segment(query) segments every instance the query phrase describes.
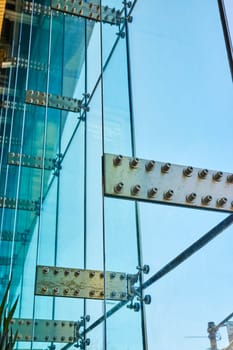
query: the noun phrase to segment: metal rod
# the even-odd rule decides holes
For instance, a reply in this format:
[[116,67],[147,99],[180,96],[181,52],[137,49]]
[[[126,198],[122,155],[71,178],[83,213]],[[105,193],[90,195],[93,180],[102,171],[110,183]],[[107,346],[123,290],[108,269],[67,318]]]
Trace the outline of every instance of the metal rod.
[[[170,272],[186,260],[216,237],[232,224],[233,224],[233,214],[231,214],[214,227],[198,240],[190,246],[175,258],[172,260],[161,269],[145,282],[142,285],[142,289],[146,289],[154,283]],[[106,314],[107,318],[111,316],[125,305],[129,301],[122,301],[117,304],[111,309]],[[102,316],[86,329],[86,334],[92,330],[104,321],[105,317]],[[72,346],[72,344],[68,344],[60,350],[65,350]],[[224,321],[229,318],[233,314],[230,314]]]
[[233,80],[233,51],[232,42],[229,29],[227,17],[225,8],[224,1],[222,0],[218,0],[218,4],[219,8],[221,23],[222,23],[223,33],[225,41],[226,48],[229,62],[231,74]]
[[172,260],[160,270],[150,278],[144,283],[143,282],[142,288],[145,289],[147,288],[162,277],[171,271],[186,260],[195,253],[207,244],[233,223],[233,213],[226,218],[209,231],[203,236],[198,240],[190,246],[175,258]]

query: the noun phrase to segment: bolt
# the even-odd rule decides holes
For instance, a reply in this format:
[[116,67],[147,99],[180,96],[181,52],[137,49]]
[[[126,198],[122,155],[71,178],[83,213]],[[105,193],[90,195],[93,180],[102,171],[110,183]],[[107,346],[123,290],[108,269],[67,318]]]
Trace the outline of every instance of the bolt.
[[192,175],[193,169],[193,167],[191,166],[189,166],[183,170],[183,171],[184,176],[188,176],[187,177]]
[[131,189],[131,194],[133,195],[137,195],[139,192],[141,188],[141,186],[137,184],[138,185],[133,186]]
[[63,336],[61,336],[61,341],[64,341],[65,339],[65,337]]
[[120,280],[124,280],[126,277],[126,275],[125,274],[121,274],[120,276]]
[[124,186],[123,182],[118,183],[115,187],[114,185],[114,192],[117,193],[121,192]]
[[118,155],[116,156],[115,156],[113,160],[113,164],[116,166],[120,165],[122,162],[123,156],[122,155]]
[[55,294],[59,293],[59,288],[57,287],[55,287],[54,286],[53,291]]
[[120,296],[121,298],[125,298],[126,297],[126,293],[125,292],[121,292]]
[[95,272],[93,271],[92,270],[89,274],[89,277],[92,278],[95,276]]
[[66,288],[63,290],[64,294],[68,294],[69,292],[69,288]]
[[203,197],[202,198],[202,204],[206,204],[206,205],[210,203],[212,199],[212,196],[211,195],[207,195]]
[[137,166],[139,162],[139,158],[132,158],[129,163],[130,168],[134,168],[137,167]]
[[197,197],[196,193],[193,192],[193,193],[188,194],[186,197],[187,202],[193,202],[196,198]]
[[110,279],[114,279],[116,277],[116,273],[115,272],[111,272],[110,275]]
[[150,171],[154,168],[155,162],[154,160],[152,160],[148,161],[145,165],[145,167],[146,171]]
[[54,270],[54,275],[56,275],[60,272],[59,271],[56,267]]
[[201,172],[200,170],[198,174],[199,178],[203,179],[206,178],[207,174],[208,176],[208,169],[202,169]]
[[219,198],[217,201],[217,205],[221,207],[225,205],[227,202],[227,198],[225,197],[221,197],[223,198]]
[[46,293],[48,290],[48,288],[46,287],[42,287],[41,290],[41,292]]
[[95,291],[93,290],[92,289],[89,293],[89,295],[93,297],[95,295]]
[[116,292],[114,291],[112,291],[110,295],[111,297],[112,298],[116,297]]
[[70,272],[68,271],[70,270],[65,270],[64,273],[65,276],[68,276]]
[[42,274],[47,274],[49,272],[49,268],[47,267],[43,267],[42,272],[44,273]]
[[233,183],[233,174],[231,174],[227,176],[227,182],[232,183]]
[[166,173],[168,172],[171,166],[171,163],[166,163],[162,166],[161,167],[161,172]]
[[150,190],[148,190],[147,194],[149,198],[154,197],[158,190],[156,187],[151,188]]
[[75,295],[79,295],[80,291],[79,289],[75,289],[74,294]]
[[172,195],[173,197],[174,191],[170,189],[168,191],[164,193],[164,199],[168,199],[166,200],[171,199]]
[[74,272],[74,276],[77,277],[80,275],[80,271],[78,270]]
[[104,273],[102,272],[100,272],[100,278],[104,278]]
[[220,181],[223,175],[223,172],[219,171],[214,174],[213,175],[213,180],[218,181]]
[[104,291],[101,291],[100,294],[101,297],[104,297]]

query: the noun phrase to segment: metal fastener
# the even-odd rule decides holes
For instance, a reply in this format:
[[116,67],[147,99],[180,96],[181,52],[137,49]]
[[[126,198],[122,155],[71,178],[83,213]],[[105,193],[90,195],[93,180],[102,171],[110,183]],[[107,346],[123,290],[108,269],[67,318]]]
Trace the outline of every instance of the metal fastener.
[[154,168],[155,164],[155,161],[153,160],[148,161],[145,165],[145,167],[146,171],[150,171]]
[[227,182],[232,183],[233,183],[233,174],[231,174],[227,176]]
[[43,267],[42,270],[43,274],[47,274],[49,272],[49,268],[47,267]]
[[118,184],[114,186],[114,192],[117,193],[121,192],[124,186],[123,182],[122,182],[118,183]]
[[170,170],[171,166],[171,163],[165,163],[165,164],[161,166],[161,172],[166,173]]
[[123,156],[122,155],[118,155],[114,157],[113,160],[113,164],[116,166],[120,165],[122,162]]
[[164,199],[168,199],[167,200],[172,198],[172,197],[174,193],[175,192],[171,189],[168,190],[168,191],[164,193]]
[[206,178],[207,174],[208,176],[208,169],[202,169],[202,170],[198,172],[199,179],[200,178],[202,179]]
[[205,205],[210,203],[212,199],[212,196],[211,195],[207,195],[203,197],[202,198],[202,204],[206,204]]
[[188,202],[192,202],[196,199],[197,195],[197,194],[193,192],[189,194],[186,196],[186,201]]
[[217,206],[221,206],[220,207],[224,206],[227,202],[227,198],[225,197],[221,197],[223,198],[219,198],[217,201]]
[[95,276],[95,271],[91,271],[89,274],[89,277],[92,278]]
[[66,288],[63,290],[64,294],[68,294],[69,292],[69,288]]
[[147,194],[149,198],[154,197],[158,190],[156,187],[152,187],[154,188],[149,189],[147,193]]
[[223,172],[219,171],[214,174],[213,175],[213,180],[218,181],[220,181],[223,175]]
[[138,166],[139,160],[139,158],[132,158],[129,163],[130,168],[134,168]]
[[188,177],[192,175],[193,171],[193,167],[191,166],[187,166],[189,167],[186,167],[183,171],[184,176],[187,176]]
[[131,194],[133,195],[137,195],[139,192],[141,188],[142,187],[138,184],[134,186],[131,188]]
[[115,272],[111,272],[110,275],[110,279],[114,279],[116,277],[116,273]]

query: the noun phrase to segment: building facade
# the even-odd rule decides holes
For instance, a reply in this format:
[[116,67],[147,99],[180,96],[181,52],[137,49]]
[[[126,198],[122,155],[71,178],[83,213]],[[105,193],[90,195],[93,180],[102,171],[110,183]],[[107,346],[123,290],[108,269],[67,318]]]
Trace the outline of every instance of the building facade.
[[[158,111],[159,103],[166,95],[167,105],[170,97],[165,88],[166,74],[162,78],[156,67],[162,57],[154,55],[155,51],[147,52],[146,44],[138,33],[143,22],[156,18],[155,35],[148,39],[172,48],[167,63],[163,59],[164,71],[169,72],[169,61],[182,58],[177,53],[183,44],[191,57],[192,44],[200,42],[204,45],[201,38],[187,37],[191,32],[187,31],[185,43],[174,43],[163,28],[162,21],[172,23],[172,10],[161,2],[144,5],[138,1],[88,1],[56,0],[26,1],[8,0],[1,5],[1,43],[0,47],[1,73],[0,195],[1,249],[0,265],[1,295],[11,278],[10,300],[20,295],[18,308],[12,327],[19,330],[17,349],[67,349],[75,346],[81,349],[111,350],[120,349],[129,350],[152,349],[156,341],[152,325],[158,306],[152,309],[151,296],[156,299],[156,293],[145,292],[158,279],[181,263],[182,259],[156,274],[159,265],[155,264],[148,280],[150,261],[154,259],[153,250],[154,241],[149,233],[152,227],[163,230],[163,223],[175,214],[174,207],[186,213],[188,208],[209,209],[206,215],[213,214],[213,224],[221,220],[219,216],[233,211],[233,168],[206,171],[205,167],[215,169],[222,164],[208,165],[194,160],[194,167],[191,155],[187,163],[184,155],[171,159],[171,163],[152,159],[161,159],[157,150],[143,155],[143,140],[139,145],[140,151],[136,152],[137,139],[158,138],[155,124],[148,133],[140,133],[148,122],[148,112],[163,116],[162,108]],[[217,48],[222,54],[222,65],[227,78],[221,81],[221,86],[229,85],[228,94],[232,86],[231,76],[232,58],[229,24],[226,20],[225,3],[221,1],[205,5],[201,14],[199,0],[195,5],[191,0],[188,9],[196,14],[192,24],[197,34],[198,18],[206,34],[205,22],[213,25]],[[158,212],[157,225],[146,222],[148,206],[165,204],[166,212]],[[168,136],[164,128],[159,129],[165,139],[177,129],[175,125],[168,119]],[[185,13],[186,6],[180,0],[174,18],[181,24],[178,10],[184,8],[181,18],[192,15]],[[159,84],[156,89],[146,80],[149,73]],[[192,96],[188,106],[187,98],[184,104],[188,110],[192,104],[198,104]],[[208,99],[209,85],[203,89],[203,97]],[[150,13],[149,6],[155,11],[156,7],[161,16]],[[192,75],[198,74],[200,66],[192,68]],[[171,256],[173,257],[185,247],[181,245]],[[185,27],[174,24],[182,33]],[[194,174],[197,179],[187,184]],[[188,60],[188,56],[184,58],[184,68]],[[156,94],[155,101],[149,89]],[[209,184],[204,180],[211,176]],[[189,132],[184,125],[184,134]],[[176,230],[182,225],[179,220]],[[221,110],[223,100],[218,104]],[[172,257],[168,254],[166,262]],[[146,325],[147,312],[149,321]]]

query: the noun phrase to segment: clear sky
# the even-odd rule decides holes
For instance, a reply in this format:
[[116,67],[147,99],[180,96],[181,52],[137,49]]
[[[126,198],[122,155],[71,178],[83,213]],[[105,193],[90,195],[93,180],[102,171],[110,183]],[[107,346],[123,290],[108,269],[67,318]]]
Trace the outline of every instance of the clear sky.
[[[137,157],[212,169],[233,172],[232,152],[233,118],[233,94],[232,84],[219,15],[217,1],[209,0],[153,0],[139,1],[134,11],[134,20],[130,31],[136,140]],[[232,279],[233,253],[233,228],[232,226],[199,252],[175,270],[149,288],[153,300],[151,305],[147,307],[147,318],[149,349],[166,350],[170,349],[189,350],[205,350],[210,346],[208,338],[185,338],[189,336],[207,336],[207,322],[212,321],[219,322],[233,311],[232,299],[233,289]],[[155,272],[228,215],[226,214],[147,204],[140,204],[144,262],[151,266],[151,272]],[[218,344],[219,350],[227,345],[226,332],[224,327],[220,331],[222,339]],[[232,19],[233,8],[232,0],[227,0],[227,9]]]

